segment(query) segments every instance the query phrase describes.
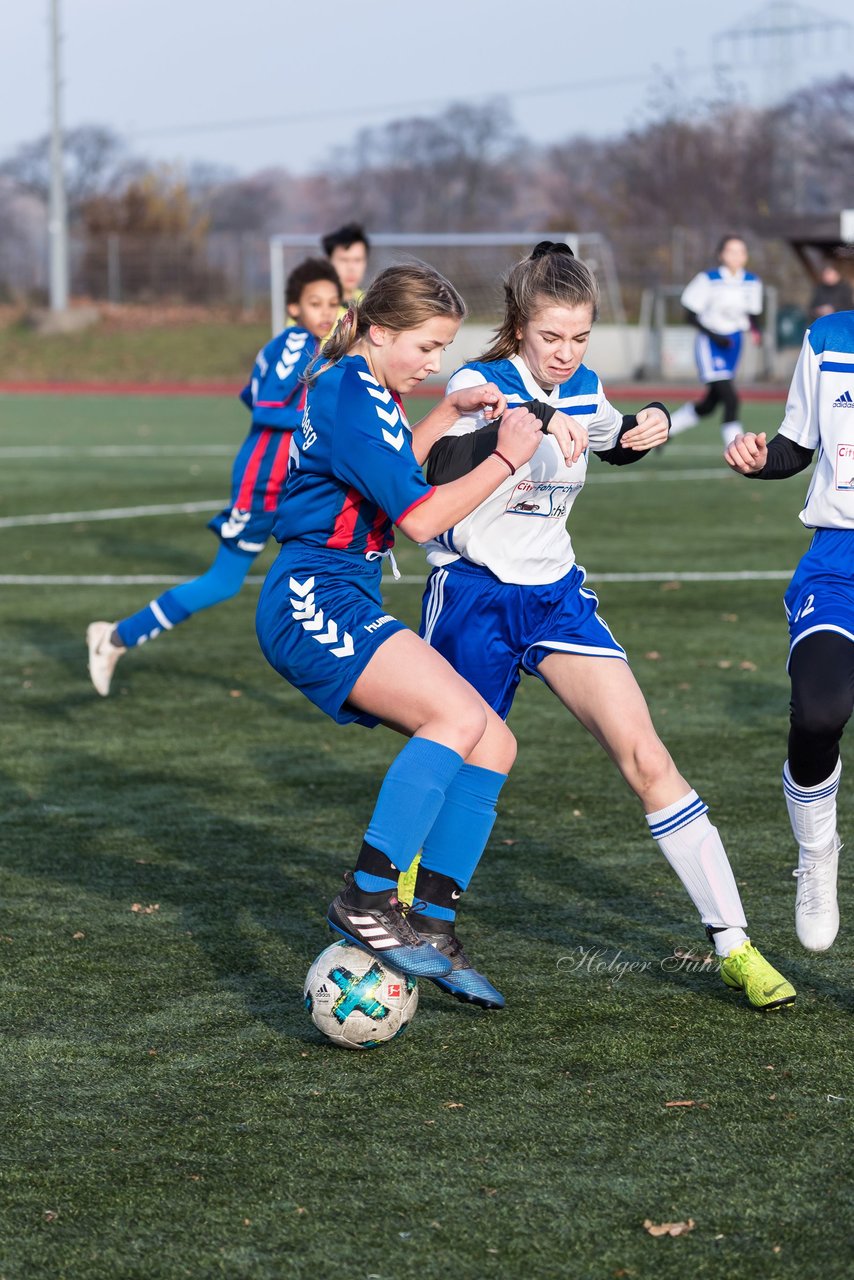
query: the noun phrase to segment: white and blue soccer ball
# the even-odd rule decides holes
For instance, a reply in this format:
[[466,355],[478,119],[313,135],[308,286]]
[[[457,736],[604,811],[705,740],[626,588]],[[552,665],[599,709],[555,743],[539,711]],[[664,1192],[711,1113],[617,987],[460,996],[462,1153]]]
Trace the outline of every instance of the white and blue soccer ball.
[[374,1048],[399,1036],[411,1022],[418,1005],[417,980],[383,964],[376,956],[345,941],[339,941],[325,949],[312,964],[305,981],[304,1000],[315,1026],[336,1045],[352,1049]]

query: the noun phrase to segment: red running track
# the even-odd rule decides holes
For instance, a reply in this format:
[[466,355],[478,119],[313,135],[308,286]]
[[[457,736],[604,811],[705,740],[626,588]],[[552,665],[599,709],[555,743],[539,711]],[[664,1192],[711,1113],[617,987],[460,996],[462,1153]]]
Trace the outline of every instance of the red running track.
[[[48,395],[135,396],[238,396],[241,386],[237,383],[214,381],[200,383],[182,382],[40,382],[23,381],[0,381],[0,394]],[[662,386],[653,384],[616,382],[608,385],[608,395],[614,399],[643,397],[664,400],[690,399],[699,395],[700,389],[696,384]],[[783,385],[738,388],[744,401],[785,401],[788,388]],[[442,389],[437,386],[424,386],[409,394],[413,397],[438,398]]]

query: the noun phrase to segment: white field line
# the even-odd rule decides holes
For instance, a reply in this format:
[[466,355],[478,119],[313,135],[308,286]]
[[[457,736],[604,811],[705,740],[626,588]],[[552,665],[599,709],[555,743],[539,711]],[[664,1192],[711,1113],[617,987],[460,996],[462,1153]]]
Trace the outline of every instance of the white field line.
[[174,514],[193,514],[219,511],[227,502],[227,497],[217,499],[175,504],[163,504],[69,512],[57,512],[6,517],[0,518],[0,528],[12,528],[17,527],[128,519],[140,517]]
[[[175,504],[159,504],[142,506],[101,509],[87,511],[55,512],[5,517],[0,517],[0,528],[8,528],[81,522],[117,520],[179,513],[190,514],[220,510],[227,502],[227,497],[223,499]],[[587,483],[638,481],[649,483],[662,480],[686,480],[691,479],[726,478],[731,474],[726,468],[715,468],[663,471],[655,471],[637,475],[631,474],[603,475],[591,477]]]
[[[717,582],[724,583],[789,581],[794,569],[787,570],[704,571],[686,571],[607,573],[591,573],[586,575],[586,583],[640,583],[673,582],[698,583]],[[135,585],[171,586],[187,581],[187,577],[147,574],[134,575],[0,575],[0,586],[96,586],[101,587]],[[395,585],[395,580],[401,585],[424,585],[427,575],[426,569],[424,574],[403,575],[397,580],[387,574],[383,580],[383,586]],[[245,581],[250,584],[259,585],[264,581],[264,575],[249,575]]]
[[0,446],[0,460],[31,459],[54,459],[79,457],[106,458],[224,456],[232,456],[238,450],[239,444],[212,444],[192,446],[184,445],[110,445],[85,447],[77,446]]

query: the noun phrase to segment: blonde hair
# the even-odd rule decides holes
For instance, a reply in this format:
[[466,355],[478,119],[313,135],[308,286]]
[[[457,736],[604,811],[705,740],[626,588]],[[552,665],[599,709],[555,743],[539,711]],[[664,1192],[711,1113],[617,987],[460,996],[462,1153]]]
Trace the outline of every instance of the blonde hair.
[[435,316],[449,316],[462,321],[466,315],[466,305],[453,285],[435,269],[426,264],[418,262],[386,268],[376,277],[360,300],[350,304],[307,371],[306,380],[311,384],[321,371],[318,365],[325,367],[335,363],[350,352],[367,333],[373,324],[397,333],[416,328]]
[[585,304],[591,305],[594,320],[598,317],[599,292],[596,280],[589,268],[575,257],[567,244],[543,241],[536,246],[529,257],[516,264],[511,270],[505,282],[505,316],[492,344],[480,358],[487,363],[518,354],[520,343],[517,334],[542,306],[551,304],[572,307]]

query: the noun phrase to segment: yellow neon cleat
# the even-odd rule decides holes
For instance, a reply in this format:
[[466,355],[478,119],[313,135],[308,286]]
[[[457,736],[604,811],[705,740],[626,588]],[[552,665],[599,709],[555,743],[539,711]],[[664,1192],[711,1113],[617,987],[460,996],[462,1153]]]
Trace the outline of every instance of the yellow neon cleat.
[[767,961],[748,939],[732,951],[721,963],[721,976],[725,984],[730,988],[742,990],[753,1007],[759,1009],[772,1009],[792,1005],[796,998],[795,988]]

